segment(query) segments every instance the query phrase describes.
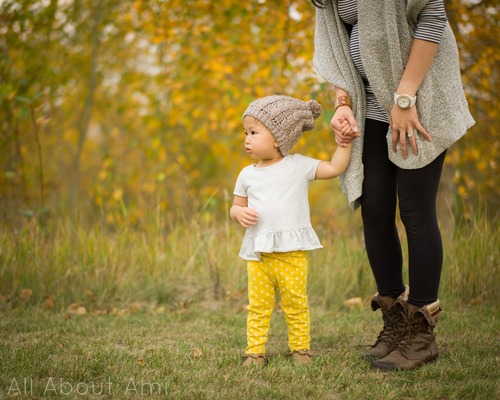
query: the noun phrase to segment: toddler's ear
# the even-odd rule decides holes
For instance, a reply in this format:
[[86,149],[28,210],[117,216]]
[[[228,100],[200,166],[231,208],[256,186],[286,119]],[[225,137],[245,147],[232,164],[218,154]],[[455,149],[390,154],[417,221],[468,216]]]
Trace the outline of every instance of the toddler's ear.
[[275,148],[279,148],[279,146],[275,140],[274,142],[274,146]]

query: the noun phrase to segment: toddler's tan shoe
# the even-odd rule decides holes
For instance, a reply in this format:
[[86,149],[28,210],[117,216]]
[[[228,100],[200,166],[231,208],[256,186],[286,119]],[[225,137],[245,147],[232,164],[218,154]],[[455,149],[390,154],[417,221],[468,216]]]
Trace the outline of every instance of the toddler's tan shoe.
[[267,365],[268,361],[268,359],[265,354],[248,354],[244,355],[243,360],[244,360],[242,365],[246,367],[254,366],[259,367],[263,367]]
[[302,350],[298,351],[293,351],[290,355],[293,361],[298,364],[302,365],[306,365],[311,363],[312,359],[312,356],[310,352],[305,350]]

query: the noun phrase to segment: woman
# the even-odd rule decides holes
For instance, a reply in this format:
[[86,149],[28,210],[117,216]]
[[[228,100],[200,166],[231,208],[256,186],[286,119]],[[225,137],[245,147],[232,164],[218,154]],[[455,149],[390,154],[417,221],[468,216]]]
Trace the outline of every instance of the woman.
[[[447,148],[460,138],[473,123],[462,88],[456,43],[447,19],[442,0],[314,0],[317,7],[315,41],[314,66],[321,76],[335,87],[337,99],[331,125],[339,145],[345,145],[360,136],[352,145],[352,158],[347,170],[341,177],[341,186],[353,209],[360,205],[368,258],[379,291],[372,299],[372,310],[381,309],[384,325],[375,343],[363,358],[372,362],[373,366],[383,370],[415,368],[437,358],[438,354],[434,331],[440,309],[438,292],[443,256],[441,237],[436,217],[435,202],[442,168]],[[403,283],[402,270],[402,253],[395,222],[397,204],[407,234],[409,261],[409,292]],[[340,125],[342,120],[348,120],[355,135],[342,135]]]

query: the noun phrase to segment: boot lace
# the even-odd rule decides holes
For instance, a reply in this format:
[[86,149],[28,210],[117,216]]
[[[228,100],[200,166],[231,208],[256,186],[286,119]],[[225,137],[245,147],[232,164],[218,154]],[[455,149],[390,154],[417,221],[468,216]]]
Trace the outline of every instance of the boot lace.
[[404,327],[401,334],[400,339],[397,343],[395,350],[397,350],[403,354],[407,353],[410,349],[411,344],[413,339],[417,334],[419,329],[419,323],[415,319],[403,312]]
[[383,315],[384,325],[382,330],[380,331],[375,343],[374,346],[381,342],[390,342],[394,341],[394,338],[396,331],[402,331],[403,326],[400,322],[399,324],[398,315],[399,314],[396,310],[395,312],[394,307],[391,309],[386,311]]

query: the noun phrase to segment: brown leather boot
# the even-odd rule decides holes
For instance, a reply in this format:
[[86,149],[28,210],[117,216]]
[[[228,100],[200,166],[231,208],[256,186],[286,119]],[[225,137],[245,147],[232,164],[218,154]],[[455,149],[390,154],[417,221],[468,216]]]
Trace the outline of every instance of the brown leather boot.
[[395,369],[404,370],[412,369],[435,360],[439,355],[439,351],[435,339],[434,328],[437,322],[437,317],[441,310],[439,299],[435,302],[419,308],[406,302],[398,302],[393,306],[399,308],[405,321],[405,325],[403,334],[392,352],[387,356],[379,360],[373,361],[373,366],[378,369],[385,370],[391,370]]
[[367,361],[373,361],[387,356],[393,349],[403,331],[404,325],[404,321],[399,310],[393,307],[397,300],[406,301],[408,297],[408,287],[406,286],[404,292],[396,299],[389,296],[380,296],[377,292],[373,297],[371,303],[372,310],[375,311],[381,309],[383,321],[384,323],[383,328],[380,332],[374,345],[366,352],[362,356],[363,359]]

